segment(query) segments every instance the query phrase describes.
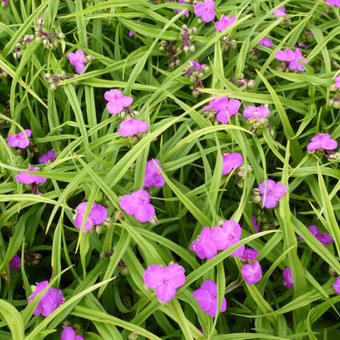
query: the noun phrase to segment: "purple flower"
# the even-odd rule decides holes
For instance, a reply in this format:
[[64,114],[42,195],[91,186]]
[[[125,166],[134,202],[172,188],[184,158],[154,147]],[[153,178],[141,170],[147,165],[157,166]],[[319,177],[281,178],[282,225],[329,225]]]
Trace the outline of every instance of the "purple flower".
[[334,291],[338,294],[340,294],[340,275],[336,280],[333,285]]
[[284,269],[282,273],[284,278],[282,282],[282,286],[283,285],[289,289],[294,288],[294,284],[292,275],[290,267],[288,267]]
[[208,111],[208,110],[212,110],[216,112],[217,114],[216,118],[219,122],[224,123],[229,123],[231,117],[237,113],[241,105],[240,101],[236,99],[230,99],[227,97],[221,97],[213,99],[212,99],[209,104],[209,105],[203,107],[203,110]]
[[[17,175],[16,176],[16,180],[21,183],[26,184],[42,184],[46,182],[47,178],[45,178],[40,176],[34,175],[30,173],[21,172]],[[25,170],[33,172],[39,171],[39,169],[35,168],[32,166],[29,167],[31,168],[25,169]]]
[[181,266],[177,264],[171,264],[166,267],[159,265],[152,265],[147,268],[144,273],[144,281],[146,285],[149,289],[155,289],[157,298],[162,302],[166,303],[173,299],[176,294],[176,290],[185,283],[185,269]]
[[258,251],[250,248],[249,248],[244,251],[243,255],[242,255],[239,257],[243,260],[251,261],[254,261],[258,254]]
[[301,71],[305,71],[305,66],[300,62],[301,60],[304,64],[308,64],[307,60],[303,57],[302,52],[298,49],[296,49],[295,53],[293,50],[289,49],[288,49],[284,51],[282,50],[278,50],[275,55],[275,58],[280,61],[284,61],[288,63],[289,65],[289,69],[293,71],[297,70]]
[[335,80],[335,87],[340,90],[340,76],[336,76],[338,77],[335,77],[334,82]]
[[260,45],[268,47],[272,47],[273,43],[272,45],[272,40],[266,37],[262,38],[258,43]]
[[74,52],[76,53],[70,52],[68,53],[67,56],[72,66],[74,66],[78,74],[81,74],[85,68],[85,56],[83,51],[79,49]]
[[[188,3],[184,0],[178,0],[177,3],[180,4],[186,4]],[[182,16],[186,16],[189,15],[189,9],[185,10],[185,11]],[[174,11],[178,14],[178,13],[182,12],[182,9]]]
[[229,99],[228,97],[220,97],[218,98],[217,98],[210,100],[209,105],[203,107],[203,110],[208,111],[208,110],[212,110],[216,111],[216,113],[218,112],[226,109]]
[[[329,234],[320,232],[317,226],[315,225],[311,225],[313,226],[308,227],[308,229],[321,243],[325,246],[333,242],[333,239]],[[304,239],[301,237],[299,237],[299,240],[303,241]]]
[[[96,226],[102,224],[106,219],[108,214],[106,209],[104,206],[94,203],[93,204],[88,216],[83,230],[86,231],[90,230],[93,226]],[[75,224],[78,229],[82,229],[81,228],[88,203],[89,202],[82,202],[77,206],[76,211],[77,213],[75,217]]]
[[[32,315],[37,315],[41,314],[46,317],[52,313],[56,309],[64,302],[64,297],[61,289],[57,289],[50,287],[43,296],[40,300],[38,305]],[[28,304],[42,291],[49,285],[49,281],[43,281],[38,283],[36,287],[34,292],[28,298]]]
[[81,336],[80,335],[76,335],[76,333],[74,329],[72,327],[68,326],[69,327],[65,327],[61,333],[61,339],[59,340],[83,340],[85,339]]
[[[210,259],[217,255],[218,245],[217,243],[216,245],[215,239],[211,239],[211,231],[209,227],[208,226],[203,228],[200,235],[197,240],[196,240],[191,244],[190,249],[191,250],[196,253],[199,258],[202,259]],[[217,228],[222,229],[219,227],[215,227],[212,229]]]
[[136,120],[132,118],[123,121],[120,123],[118,131],[119,134],[124,137],[133,136],[146,132],[149,129],[148,124],[144,121],[140,120]]
[[244,109],[243,114],[246,119],[256,118],[254,119],[261,119],[266,118],[270,115],[270,111],[267,107],[263,106],[256,107],[254,106],[248,106]]
[[236,168],[238,168],[242,165],[243,161],[243,156],[239,153],[226,153],[222,155],[223,159],[223,163],[222,174],[224,175],[229,173]]
[[285,7],[283,6],[279,8],[273,12],[273,14],[276,18],[276,20],[281,18],[282,17],[287,17],[287,13],[285,11]]
[[253,225],[255,230],[257,231],[255,232],[260,232],[260,228],[257,224],[257,221],[256,216],[252,216],[251,219]]
[[21,266],[21,259],[17,254],[10,260],[9,264],[10,268],[10,272],[11,272],[15,269],[19,271]]
[[114,115],[119,113],[123,111],[124,109],[129,107],[132,103],[133,102],[133,98],[128,96],[123,96],[122,92],[119,90],[114,89],[107,91],[104,93],[104,97],[108,102],[106,106],[107,109],[109,113]]
[[201,18],[201,20],[207,23],[207,22],[211,22],[215,17],[215,5],[213,0],[205,0],[204,2],[200,2],[195,5],[194,8],[194,13],[196,16]]
[[242,266],[241,273],[242,275],[245,280],[246,284],[251,285],[256,284],[262,277],[262,271],[260,263],[257,261],[255,261],[254,264],[246,264]]
[[268,179],[268,180],[262,182],[259,186],[259,190],[261,194],[261,201],[265,208],[269,208],[267,209],[274,208],[278,203],[278,202],[284,195],[287,191],[287,189],[285,185],[280,183],[276,183],[272,180]]
[[150,196],[148,192],[140,188],[139,190],[129,195],[123,195],[119,201],[120,206],[127,214],[132,215],[139,221],[143,223],[148,222],[146,221],[151,221],[155,214],[155,210],[153,206],[149,203],[150,201]]
[[[216,316],[217,306],[217,287],[216,283],[210,280],[205,280],[201,285],[199,289],[197,289],[192,293],[202,309],[203,312],[208,312],[208,313],[211,317],[215,317]],[[220,313],[224,312],[226,310],[227,306],[226,300],[224,297],[221,306]]]
[[153,159],[149,161],[148,161],[146,165],[144,187],[150,188],[148,187],[152,186],[157,187],[162,187],[165,183],[165,181],[163,177],[159,171],[159,168],[162,169],[162,167],[160,163],[157,159]]
[[[240,225],[236,221],[232,220],[228,220],[223,223],[222,227],[216,227],[212,228],[210,235],[210,240],[214,243],[217,250],[224,250],[232,246],[240,241],[242,231]],[[243,255],[245,247],[246,246],[242,245],[235,251],[229,256],[233,257],[237,257]]]
[[221,19],[215,23],[216,30],[219,31],[223,31],[228,27],[232,25],[235,21],[236,20],[236,16],[234,16],[230,18],[228,16],[222,15]]
[[307,146],[307,150],[309,151],[313,151],[321,149],[326,150],[333,150],[337,148],[338,144],[336,140],[332,139],[330,135],[326,133],[319,133],[311,139],[311,141]]
[[[27,147],[30,143],[30,141],[29,137],[30,137],[32,133],[30,129],[24,129],[25,133],[23,132],[22,131],[15,135],[16,134],[13,134],[9,135],[8,140],[8,144],[9,146],[14,148],[17,147],[23,149]],[[26,137],[25,135],[26,133]]]
[[241,103],[239,100],[235,99],[230,99],[227,104],[226,108],[224,110],[220,110],[217,114],[216,117],[217,121],[228,124],[230,120],[231,117],[237,113],[241,105]]
[[48,162],[54,162],[56,159],[56,154],[55,150],[49,150],[46,154],[42,154],[39,158],[39,162],[40,164],[44,164]]
[[340,0],[326,0],[326,1],[328,5],[333,7],[334,6],[339,7],[340,9]]

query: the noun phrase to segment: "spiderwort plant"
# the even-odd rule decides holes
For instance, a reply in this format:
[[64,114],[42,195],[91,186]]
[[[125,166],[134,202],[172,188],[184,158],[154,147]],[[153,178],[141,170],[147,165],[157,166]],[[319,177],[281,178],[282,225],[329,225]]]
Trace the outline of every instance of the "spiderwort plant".
[[36,172],[40,170],[31,166],[27,169],[24,170],[29,171],[30,171],[30,173],[24,172],[22,171],[17,174],[16,177],[17,182],[28,185],[32,185],[32,192],[36,194],[40,194],[39,190],[38,189],[37,184],[44,184],[47,180],[47,178],[40,176],[35,175],[31,173],[32,172]]
[[241,273],[247,285],[253,285],[257,283],[262,277],[262,269],[260,264],[256,259],[253,264],[247,264],[243,265],[242,270],[241,268]]
[[146,285],[149,289],[155,289],[156,295],[159,301],[166,303],[170,301],[175,297],[177,289],[182,286],[185,282],[185,269],[181,266],[177,264],[171,264],[166,267],[159,265],[152,265],[147,268],[144,273],[144,281]]
[[[61,305],[64,303],[64,297],[61,289],[57,289],[52,287],[49,287],[42,297],[32,315],[37,315],[41,314],[46,317],[49,315]],[[38,283],[33,292],[28,298],[28,303],[31,303],[33,299],[49,285],[49,281],[43,281]]]
[[198,17],[204,22],[207,23],[213,21],[215,17],[215,4],[213,0],[206,0],[203,2],[199,2],[194,5],[194,14]]
[[85,67],[85,55],[83,50],[78,49],[73,53],[74,52],[69,52],[67,55],[67,57],[71,65],[74,66],[77,73],[80,74],[84,71]]
[[29,129],[25,129],[23,133],[23,131],[21,131],[17,134],[12,134],[8,136],[8,146],[14,148],[18,147],[16,148],[24,149],[28,147],[28,146],[31,142],[29,138],[32,134],[32,131]]
[[122,136],[123,137],[129,137],[131,136],[140,139],[140,135],[146,132],[149,128],[148,124],[144,121],[131,118],[121,122],[118,129],[118,134]]
[[280,199],[284,196],[287,191],[287,189],[285,185],[281,183],[275,183],[275,181],[269,179],[260,183],[259,188],[259,192],[261,195],[261,201],[264,207],[268,209],[270,209],[276,207]]
[[193,87],[193,95],[198,95],[199,91],[199,87],[203,88],[203,84],[201,79],[206,71],[209,70],[207,66],[198,62],[194,60],[190,60],[186,65],[185,69],[184,76],[191,78],[194,82]]
[[283,70],[287,70],[288,69],[292,71],[298,70],[299,71],[305,71],[305,67],[304,64],[308,64],[308,62],[304,57],[301,51],[297,48],[296,51],[290,50],[292,49],[282,50],[278,50],[275,55],[275,58],[280,61],[284,62],[283,66]]
[[[199,289],[197,289],[192,293],[195,298],[199,304],[203,312],[207,312],[212,317],[216,317],[217,307],[217,286],[215,282],[210,280],[205,280],[201,285]],[[225,312],[227,307],[227,303],[225,297],[223,297],[222,304],[219,313]]]
[[[92,228],[101,224],[105,221],[108,215],[106,208],[104,206],[94,203],[93,204],[87,218],[83,228],[83,231],[88,231],[92,229]],[[78,229],[81,229],[88,204],[88,202],[82,202],[77,206],[76,211],[75,220],[75,224]]]
[[113,89],[108,91],[104,92],[104,97],[106,101],[108,101],[107,105],[106,106],[107,110],[110,114],[115,115],[120,113],[124,110],[128,110],[129,113],[132,113],[129,110],[130,105],[133,103],[133,98],[128,96],[124,96],[120,90]]
[[143,223],[150,221],[154,218],[155,214],[155,210],[153,206],[149,203],[150,201],[150,196],[148,192],[140,188],[139,190],[127,195],[123,195],[120,199],[119,205],[127,214],[132,215],[139,221]]
[[146,163],[145,174],[144,187],[149,188],[152,186],[157,187],[157,188],[161,187],[165,184],[165,180],[161,173],[160,173],[159,169],[163,169],[160,163],[157,159],[152,159]]
[[81,335],[77,334],[76,333],[76,332],[72,327],[68,326],[66,327],[65,327],[61,333],[61,337],[60,340],[84,340],[84,339]]

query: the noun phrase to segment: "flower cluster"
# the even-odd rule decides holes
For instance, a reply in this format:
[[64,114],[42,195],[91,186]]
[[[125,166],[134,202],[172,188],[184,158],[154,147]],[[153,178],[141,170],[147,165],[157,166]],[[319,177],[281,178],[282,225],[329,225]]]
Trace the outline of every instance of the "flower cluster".
[[[217,250],[224,250],[232,246],[240,241],[242,231],[240,225],[235,221],[231,220],[227,220],[222,226],[216,226],[211,229],[208,227],[203,228],[198,238],[191,244],[190,249],[195,252],[200,259],[210,259],[217,255]],[[236,257],[241,256],[244,251],[244,245],[242,245],[229,256]]]

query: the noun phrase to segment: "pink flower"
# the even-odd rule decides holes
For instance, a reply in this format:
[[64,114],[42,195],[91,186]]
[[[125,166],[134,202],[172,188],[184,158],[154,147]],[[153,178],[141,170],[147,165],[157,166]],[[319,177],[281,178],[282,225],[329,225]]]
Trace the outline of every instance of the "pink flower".
[[[208,312],[208,313],[211,317],[215,317],[216,316],[217,306],[217,287],[216,283],[210,280],[205,280],[201,285],[199,289],[197,289],[192,293],[202,309],[203,312]],[[225,297],[224,299],[223,297],[220,313],[226,311],[227,305]]]
[[289,49],[288,49],[284,51],[282,50],[278,50],[275,55],[275,58],[280,61],[284,61],[288,63],[289,65],[289,69],[293,71],[297,70],[301,71],[305,71],[305,66],[300,62],[301,60],[304,64],[308,64],[307,60],[303,57],[302,52],[298,49],[297,48],[295,52]]
[[[228,220],[223,223],[222,227],[217,226],[217,227],[212,228],[210,235],[210,239],[215,245],[218,250],[224,250],[232,246],[240,241],[242,231],[240,225],[236,221],[232,220]],[[245,247],[246,246],[242,245],[235,251],[229,256],[233,257],[237,257],[243,255]]]
[[49,150],[46,154],[42,154],[39,158],[39,162],[40,164],[44,164],[48,162],[54,162],[56,158],[56,154],[55,150]]
[[282,280],[282,285],[283,285],[289,289],[294,288],[294,284],[292,275],[290,267],[288,267],[284,269],[282,273],[284,278],[283,282]]
[[165,181],[158,168],[162,169],[162,167],[160,163],[157,159],[153,159],[149,161],[148,161],[146,165],[144,187],[150,188],[148,187],[152,186],[157,187],[162,187],[165,183]]
[[[329,234],[320,232],[317,226],[315,225],[310,225],[312,226],[308,227],[309,230],[316,238],[318,240],[325,246],[333,242],[333,239]],[[299,237],[299,240],[303,241],[304,239],[301,237]]]
[[262,269],[260,263],[257,261],[255,261],[254,264],[246,264],[242,266],[241,273],[242,275],[245,280],[246,284],[251,285],[256,284],[262,277]]
[[240,167],[243,163],[243,158],[241,154],[239,153],[227,153],[223,154],[223,163],[222,174],[224,175],[229,173],[233,170]]
[[263,106],[256,107],[254,106],[248,106],[244,109],[243,114],[246,119],[256,118],[254,119],[261,119],[266,118],[270,115],[270,111],[267,107]]
[[266,37],[262,38],[258,43],[260,45],[268,47],[272,47],[273,43],[272,45],[272,40]]
[[65,327],[61,333],[61,339],[59,340],[83,340],[85,339],[81,336],[76,334],[75,330],[72,327],[68,326],[69,327]]
[[[90,230],[93,226],[96,226],[102,224],[106,219],[108,214],[106,209],[104,206],[94,203],[93,204],[88,216],[83,230],[86,231]],[[81,228],[88,203],[89,202],[82,202],[77,206],[76,211],[77,213],[75,217],[75,224],[78,229],[82,229]]]
[[279,8],[273,12],[273,14],[276,18],[277,19],[275,20],[280,19],[280,17],[287,17],[287,13],[285,11],[285,7],[283,6]]
[[230,99],[227,97],[219,97],[221,98],[216,98],[211,100],[209,104],[209,105],[203,107],[203,110],[208,111],[208,110],[212,110],[216,112],[217,113],[216,117],[217,121],[221,122],[222,123],[229,123],[231,117],[237,113],[241,105],[240,101],[236,99]]
[[148,124],[144,121],[140,120],[136,120],[132,118],[123,121],[120,123],[118,131],[119,134],[124,137],[133,136],[146,132],[149,129]]
[[[64,302],[64,297],[61,289],[57,289],[50,287],[43,296],[40,300],[38,305],[32,315],[37,315],[41,314],[46,317],[52,313],[56,309]],[[28,298],[28,304],[42,291],[48,286],[49,282],[47,281],[41,281],[36,287],[34,292]]]
[[256,216],[252,216],[251,219],[253,225],[255,230],[257,231],[255,232],[260,232],[260,227],[258,226]]
[[[180,4],[186,4],[188,3],[184,0],[178,0],[177,3]],[[187,9],[182,15],[182,16],[186,16],[189,15],[189,9]],[[182,12],[183,9],[178,10],[174,11],[178,14],[178,13]]]
[[236,18],[236,16],[234,16],[230,18],[228,16],[222,15],[221,19],[215,23],[216,30],[221,31],[225,30],[226,28],[230,26],[235,22]]
[[139,190],[129,195],[123,195],[120,200],[120,206],[127,214],[132,215],[139,221],[143,223],[148,222],[146,221],[151,221],[155,214],[155,210],[153,206],[149,203],[150,201],[150,196],[148,192],[142,189]]
[[278,202],[284,195],[287,191],[287,189],[285,185],[280,183],[276,183],[272,180],[268,179],[268,180],[262,182],[259,186],[259,190],[261,194],[261,201],[265,208],[269,208],[267,209],[274,208],[278,203]]
[[146,285],[149,289],[155,289],[157,298],[162,302],[166,303],[173,299],[176,294],[177,288],[185,284],[185,269],[181,266],[177,264],[171,264],[170,266],[164,267],[160,265],[152,265],[147,268],[144,273],[144,281]]
[[258,251],[250,248],[249,248],[245,250],[244,254],[239,257],[243,260],[251,261],[254,261],[258,254]]
[[78,74],[81,74],[85,68],[85,56],[83,51],[79,49],[74,52],[76,53],[70,52],[68,53],[67,56],[72,66],[74,66]]
[[336,280],[333,285],[334,291],[338,294],[340,294],[340,275]]
[[202,21],[207,22],[211,22],[215,17],[215,5],[213,0],[205,0],[204,2],[200,2],[195,5],[194,8],[194,14],[198,17],[200,17]]
[[15,269],[19,271],[21,267],[21,259],[17,254],[10,260],[9,264],[10,268],[10,272],[11,272]]
[[119,113],[123,111],[124,109],[129,107],[132,103],[133,102],[133,98],[128,96],[123,96],[122,92],[119,90],[114,89],[107,91],[104,93],[104,97],[108,102],[106,106],[107,109],[109,113],[114,115]]
[[[9,135],[8,140],[8,144],[9,146],[14,148],[17,147],[23,149],[27,147],[30,143],[30,141],[29,137],[30,137],[32,133],[30,129],[24,129],[25,133],[23,132],[22,131],[15,135],[16,134],[13,134]],[[25,135],[26,133],[26,137]]]
[[319,133],[311,139],[311,141],[307,146],[307,150],[309,151],[313,151],[321,149],[326,150],[333,150],[337,148],[338,144],[336,140],[332,139],[330,135],[326,133]]
[[[47,178],[45,178],[40,176],[34,175],[30,173],[21,172],[17,175],[16,176],[16,180],[21,183],[26,184],[42,184],[46,182]],[[24,170],[27,170],[33,172],[39,171],[39,169],[35,168],[32,166],[30,166],[30,168]]]
[[335,77],[334,82],[335,80],[335,87],[340,90],[340,76],[336,76],[338,77]]
[[217,113],[218,112],[226,109],[229,99],[228,97],[220,97],[210,100],[210,101],[209,105],[203,107],[203,110],[207,111],[209,110],[213,110]]
[[[210,259],[217,255],[218,246],[215,241],[211,239],[211,231],[209,227],[208,226],[203,228],[200,235],[197,240],[196,240],[191,244],[190,249],[191,250],[196,253],[199,258],[202,259]],[[215,227],[212,229],[217,228],[221,228],[219,227]]]
[[326,0],[326,1],[328,5],[333,7],[334,6],[339,7],[340,9],[340,0]]

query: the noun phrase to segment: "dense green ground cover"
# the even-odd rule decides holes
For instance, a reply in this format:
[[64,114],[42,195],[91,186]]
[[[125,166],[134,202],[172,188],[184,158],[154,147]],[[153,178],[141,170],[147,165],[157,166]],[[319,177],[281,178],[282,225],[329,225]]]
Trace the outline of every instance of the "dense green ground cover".
[[[340,136],[340,122],[334,89],[334,80],[340,68],[340,9],[328,6],[324,0],[232,0],[216,1],[216,22],[223,14],[237,17],[236,22],[222,32],[216,31],[214,22],[200,22],[193,12],[193,4],[179,5],[174,2],[143,0],[65,0],[9,0],[0,10],[0,154],[0,316],[0,339],[31,339],[60,339],[61,330],[68,324],[77,329],[84,339],[290,339],[340,339],[340,327],[338,310],[340,298],[331,287],[340,272],[339,254],[340,246],[339,154],[327,158],[319,152],[308,154],[306,146],[317,133],[328,133],[337,141]],[[240,243],[259,251],[257,259],[261,264],[263,277],[256,285],[247,285],[241,275],[242,260],[229,256],[237,247],[228,248],[209,260],[201,260],[189,248],[204,227],[219,225],[230,218],[242,225],[242,237]],[[153,158],[160,160],[165,184],[162,188],[151,187],[149,191],[157,215],[151,222],[141,223],[118,207],[120,198],[143,187],[146,163]],[[153,264],[166,266],[175,262],[185,268],[186,281],[169,303],[161,303],[143,281],[144,269]],[[149,130],[138,138],[120,136],[116,131],[123,118],[108,113],[103,92],[119,88],[125,95],[133,98],[132,110],[150,126]],[[63,291],[65,302],[48,316],[32,315],[40,297],[28,305],[27,299],[32,293],[32,285],[45,280]],[[220,306],[224,295],[228,305],[226,311],[213,318],[203,311],[191,293],[205,280],[217,282],[217,300]],[[86,201],[107,207],[108,217],[103,224],[86,232],[76,228],[74,220],[76,206]],[[215,115],[202,110],[211,98],[226,96],[242,101],[240,111],[226,124],[216,122]],[[289,189],[274,209],[265,209],[252,192],[267,178],[282,183]],[[278,50],[295,49],[297,42],[306,60],[304,72],[283,69],[275,54]],[[38,186],[40,194],[16,180],[16,174],[33,164],[48,181]],[[244,156],[243,173],[222,175],[222,153],[238,152]],[[271,110],[267,121],[246,121],[241,112],[248,105],[265,105]],[[184,75],[190,59],[206,65],[196,94],[192,91],[193,79]],[[23,129],[32,129],[31,144],[25,149],[8,147],[8,135],[19,133]],[[86,57],[86,68],[79,76],[68,60],[67,53],[82,49]],[[196,29],[190,42],[196,49],[187,53],[180,50],[183,24]],[[325,247],[307,229],[312,224],[332,236],[334,241]],[[291,267],[295,288],[289,289],[282,284],[282,270]],[[39,155],[55,149],[57,158],[53,163],[39,165]],[[16,254],[22,258],[20,270],[10,270],[9,262]],[[288,16],[276,19],[272,12],[284,5]],[[259,40],[267,36],[274,42],[272,47],[258,45]],[[256,233],[251,219],[255,215],[261,231]],[[167,53],[170,43],[178,48],[175,55]],[[190,8],[189,17],[174,10]],[[241,83],[252,79],[248,87]]]

